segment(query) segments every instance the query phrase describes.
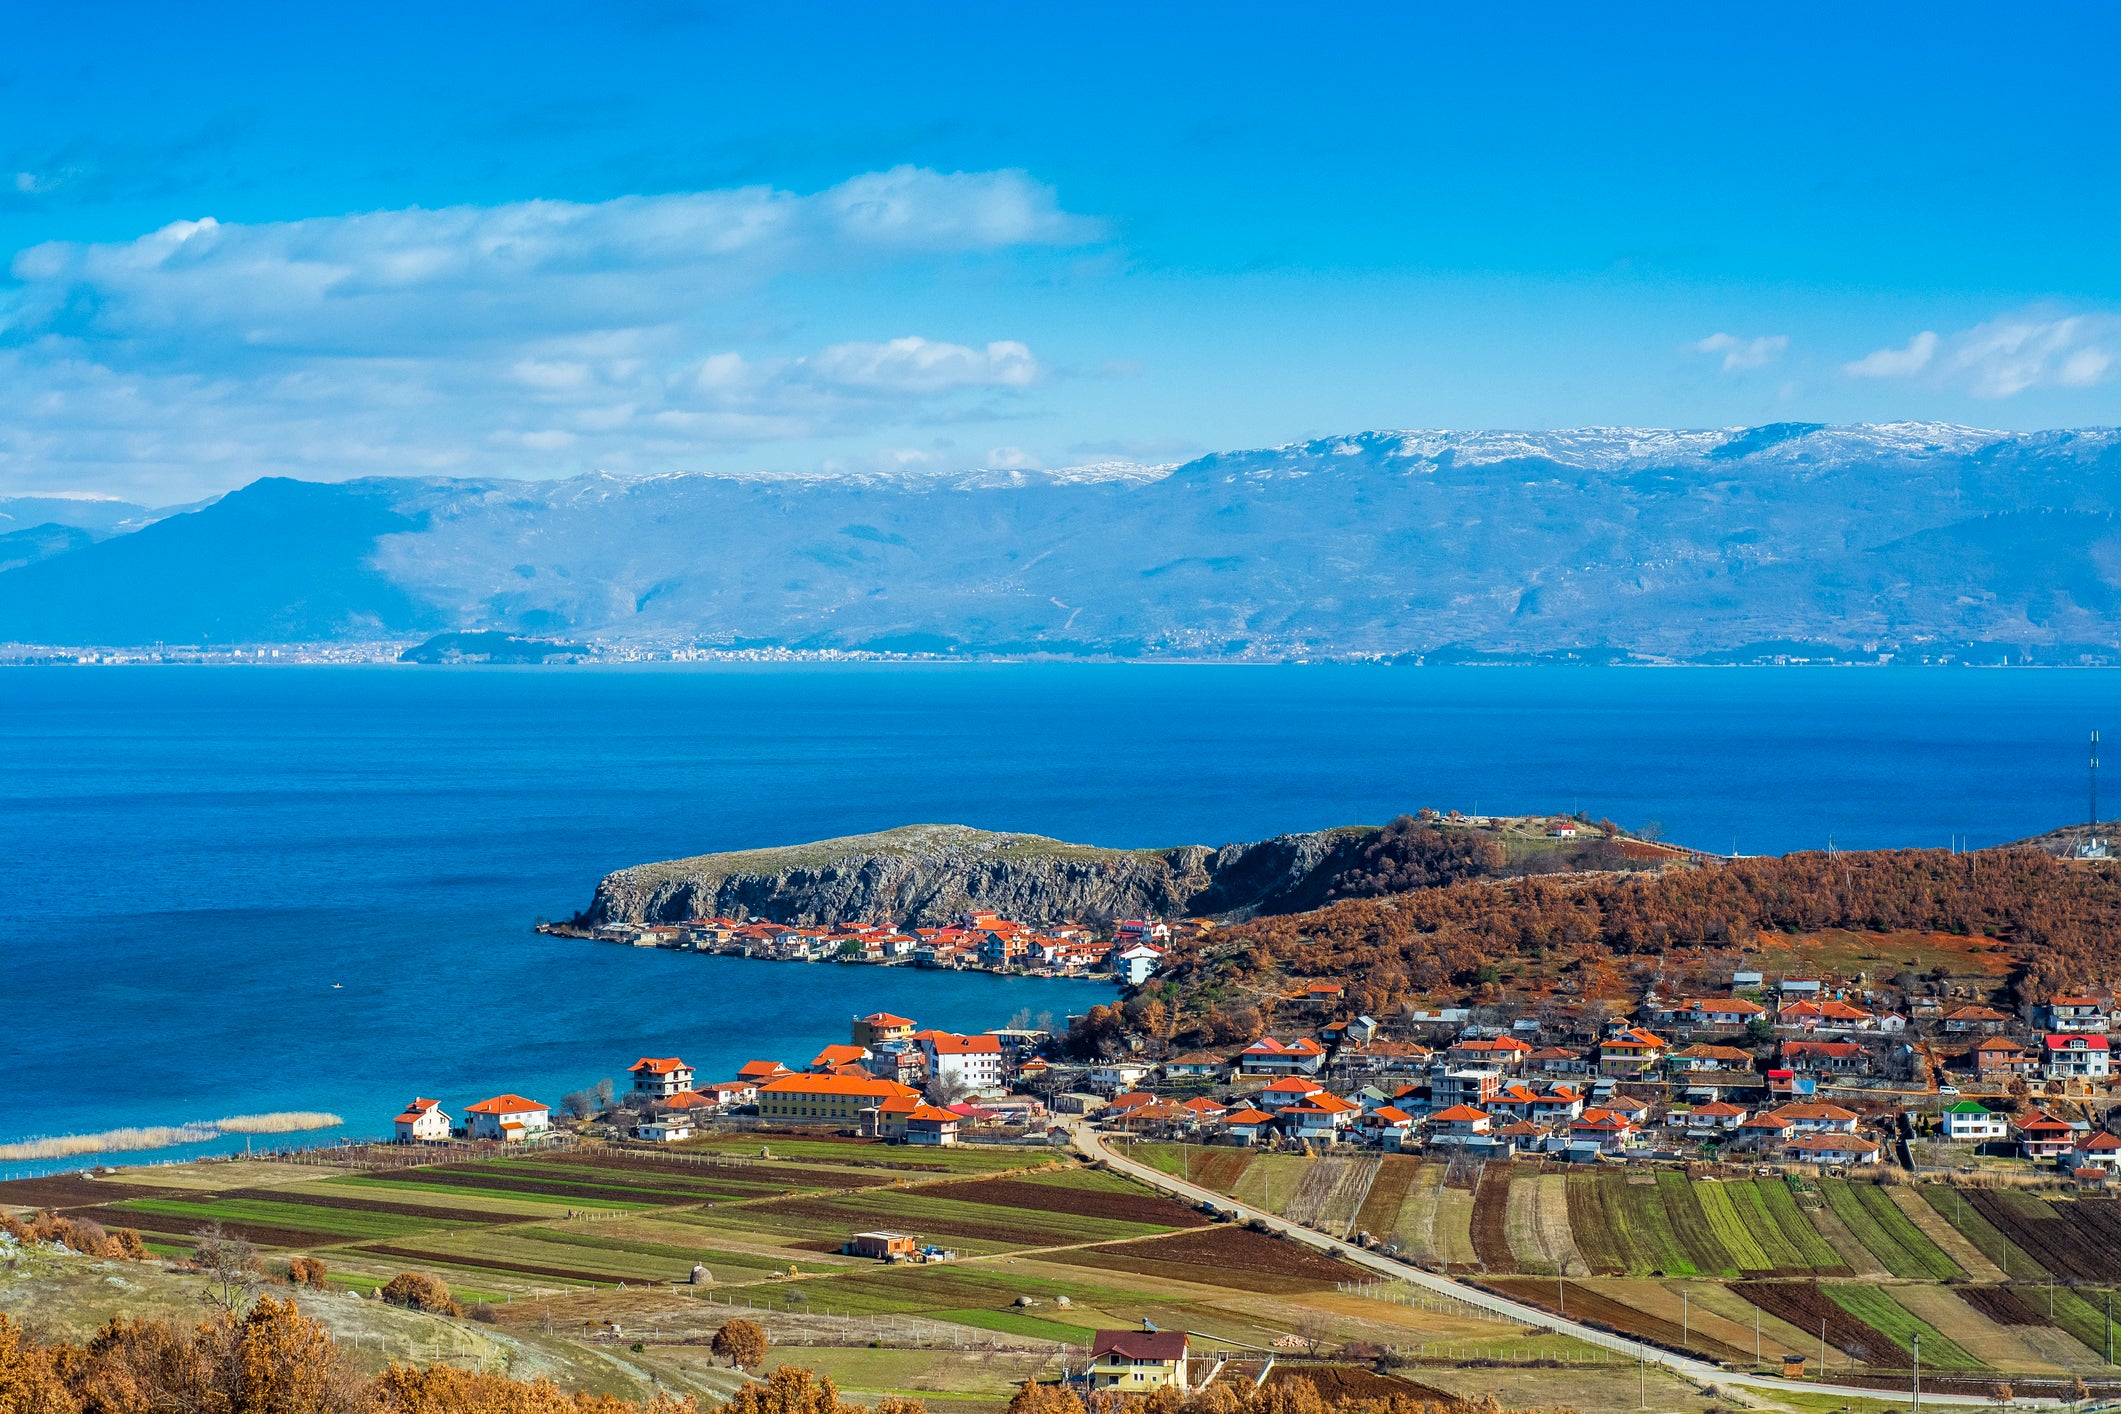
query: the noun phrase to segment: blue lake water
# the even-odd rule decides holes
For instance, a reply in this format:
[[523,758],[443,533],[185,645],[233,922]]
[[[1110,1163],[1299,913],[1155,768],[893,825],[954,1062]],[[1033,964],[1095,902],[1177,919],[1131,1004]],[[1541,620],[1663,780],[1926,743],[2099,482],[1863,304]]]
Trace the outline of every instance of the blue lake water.
[[[2085,732],[2120,720],[2121,673],[2087,671],[797,665],[664,669],[12,668],[0,684],[0,1141],[272,1111],[330,1109],[371,1135],[415,1092],[462,1104],[506,1089],[550,1100],[651,1054],[681,1053],[713,1077],[756,1055],[800,1062],[876,1006],[959,1029],[1001,1024],[1022,1008],[1062,1016],[1111,994],[1103,986],[703,958],[539,938],[530,925],[585,905],[600,874],[631,862],[940,820],[1117,845],[1213,844],[1439,806],[1496,811],[1584,808],[1706,849],[1769,852],[1823,846],[1993,844],[2083,817]],[[137,1163],[193,1150],[106,1158]]]

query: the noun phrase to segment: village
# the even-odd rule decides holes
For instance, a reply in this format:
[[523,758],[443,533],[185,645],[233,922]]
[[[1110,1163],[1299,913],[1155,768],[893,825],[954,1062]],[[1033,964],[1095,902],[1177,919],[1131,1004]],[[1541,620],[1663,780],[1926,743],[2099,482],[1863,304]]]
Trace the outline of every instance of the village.
[[[1177,1052],[1141,1036],[1102,1058],[1069,1053],[1068,1038],[1023,1028],[957,1035],[882,1011],[853,1019],[847,1040],[809,1058],[755,1059],[727,1077],[705,1078],[679,1057],[640,1057],[626,1092],[572,1095],[559,1107],[507,1094],[469,1105],[461,1124],[423,1097],[396,1119],[397,1139],[533,1141],[563,1125],[622,1140],[681,1145],[710,1126],[833,1130],[868,1138],[927,1145],[1033,1137],[1083,1120],[1127,1136],[1307,1152],[1436,1150],[1481,1159],[1545,1156],[1573,1163],[1686,1162],[1715,1158],[1849,1170],[1890,1163],[1910,1171],[2053,1167],[2084,1187],[2105,1185],[2121,1154],[2121,1138],[2108,1131],[2110,998],[2056,995],[2023,1019],[1979,1002],[1869,988],[1833,978],[1734,971],[1722,995],[1668,998],[1652,991],[1632,1008],[1601,1002],[1516,1016],[1508,1005],[1410,1007],[1390,1025],[1348,1012],[1342,983],[1310,981],[1279,1000],[1276,1016],[1299,1021],[1238,1048]],[[900,933],[874,928],[809,929],[719,919],[634,930],[623,941],[781,959],[910,962],[925,966],[1111,971],[1126,985],[1152,981],[1173,928],[1155,919],[1123,921],[1103,943],[1077,927],[1042,931],[984,912],[953,927]]]
[[810,926],[776,923],[762,919],[704,918],[681,923],[605,924],[584,932],[562,924],[543,924],[540,931],[630,945],[764,960],[910,966],[1040,976],[1083,978],[1111,974],[1127,985],[1137,985],[1153,973],[1162,960],[1162,944],[1205,936],[1214,925],[1201,919],[1169,923],[1153,919],[1122,920],[1099,928],[1076,922],[1041,928],[991,912],[975,911],[944,927],[905,929],[863,922]]

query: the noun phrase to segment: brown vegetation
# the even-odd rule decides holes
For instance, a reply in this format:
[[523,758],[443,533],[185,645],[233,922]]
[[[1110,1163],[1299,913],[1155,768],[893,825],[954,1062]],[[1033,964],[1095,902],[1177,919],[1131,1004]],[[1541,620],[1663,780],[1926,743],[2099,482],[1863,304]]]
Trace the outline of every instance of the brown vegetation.
[[944,1198],[1027,1211],[1038,1211],[1172,1227],[1203,1226],[1210,1220],[1183,1205],[1147,1194],[1094,1190],[1008,1179],[984,1180],[924,1185],[919,1191],[923,1198]]
[[1777,1281],[1736,1283],[1731,1288],[1768,1313],[1807,1333],[1824,1329],[1826,1340],[1854,1360],[1895,1364],[1902,1353],[1896,1341],[1846,1311],[1822,1291],[1816,1282]]
[[[1479,981],[1484,969],[1517,959],[1597,970],[1613,955],[1659,954],[1679,948],[1752,946],[1763,932],[1809,933],[1834,928],[1878,933],[1908,931],[1991,937],[2017,951],[2020,961],[2014,984],[2027,997],[2109,983],[2121,976],[2121,959],[2102,941],[2121,931],[2121,865],[2083,865],[2025,849],[1953,855],[1941,851],[1898,850],[1704,862],[1700,867],[1641,873],[1482,881],[1330,904],[1311,913],[1257,919],[1213,935],[1213,958],[1185,958],[1175,973],[1183,987],[1284,975],[1344,978],[1348,1009],[1382,1017],[1409,998]],[[1204,1035],[1224,1024],[1212,1014],[1195,1023]]]
[[379,1295],[385,1302],[413,1309],[454,1317],[461,1317],[463,1312],[444,1282],[430,1274],[419,1272],[404,1272],[394,1277],[380,1289]]
[[753,1322],[739,1318],[726,1322],[716,1331],[711,1343],[711,1351],[718,1358],[727,1360],[737,1369],[755,1369],[763,1364],[769,1349],[767,1338],[763,1330]]
[[325,1263],[313,1257],[295,1257],[290,1263],[288,1278],[291,1284],[318,1290],[324,1289],[328,1270]]
[[[528,1383],[441,1366],[421,1369],[394,1366],[372,1381],[359,1376],[319,1323],[301,1315],[293,1303],[265,1298],[240,1316],[223,1311],[189,1331],[161,1321],[111,1321],[83,1347],[39,1344],[0,1314],[0,1410],[8,1414],[148,1414],[152,1411],[181,1411],[185,1414],[636,1414],[644,1407],[606,1396],[569,1395],[548,1382]],[[695,1402],[659,1395],[645,1407],[652,1414],[695,1414]]]
[[26,1220],[0,1212],[0,1232],[24,1244],[56,1244],[81,1255],[138,1261],[147,1255],[139,1233],[131,1228],[108,1229],[91,1218],[41,1212]]
[[[1506,1414],[1492,1395],[1469,1401],[1408,1382],[1371,1375],[1341,1366],[1324,1370],[1297,1369],[1254,1387],[1225,1379],[1187,1395],[1167,1386],[1144,1397],[1109,1391],[1095,1392],[1088,1400],[1061,1386],[1028,1383],[1020,1388],[1008,1406],[1007,1414],[1490,1414]],[[1552,1414],[1574,1414],[1559,1405]]]

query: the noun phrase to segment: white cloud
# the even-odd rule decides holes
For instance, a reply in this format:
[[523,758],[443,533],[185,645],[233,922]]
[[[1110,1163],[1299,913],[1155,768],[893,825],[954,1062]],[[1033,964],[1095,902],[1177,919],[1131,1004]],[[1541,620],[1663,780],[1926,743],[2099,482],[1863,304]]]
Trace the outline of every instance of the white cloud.
[[323,477],[399,472],[558,474],[594,466],[660,470],[759,442],[840,435],[984,413],[1039,383],[1044,371],[1029,347],[1014,340],[955,342],[910,334],[880,342],[835,342],[828,322],[805,353],[775,352],[791,331],[831,319],[838,306],[806,293],[849,281],[866,288],[885,266],[918,261],[922,280],[947,279],[953,267],[1099,240],[1098,223],[1062,210],[1052,190],[1017,171],[947,174],[902,166],[805,195],[763,187],[614,199],[388,211],[275,223],[176,222],[129,242],[47,243],[18,252],[0,289],[0,487],[94,483],[172,500],[272,472]]
[[1762,367],[1778,358],[1787,350],[1789,339],[1786,335],[1765,336],[1747,339],[1718,331],[1693,345],[1697,352],[1711,355],[1722,354],[1721,370],[1727,373],[1748,371]]
[[851,342],[826,349],[809,362],[809,372],[819,383],[875,391],[930,393],[965,387],[1025,388],[1035,382],[1041,371],[1028,346],[1016,341],[989,342],[983,350],[907,336],[881,344]]
[[2042,388],[2080,389],[2101,383],[2113,368],[2115,342],[2121,338],[2121,320],[2106,316],[2028,312],[2001,317],[1943,339],[1928,330],[1913,337],[1903,349],[1881,349],[1843,367],[1850,376],[1881,378],[1921,378],[1937,386],[1960,389],[1982,399],[1999,399]]
[[1854,377],[1885,378],[1910,376],[1928,367],[1936,352],[1940,340],[1934,331],[1923,331],[1913,336],[1905,347],[1880,349],[1844,366],[1844,372]]

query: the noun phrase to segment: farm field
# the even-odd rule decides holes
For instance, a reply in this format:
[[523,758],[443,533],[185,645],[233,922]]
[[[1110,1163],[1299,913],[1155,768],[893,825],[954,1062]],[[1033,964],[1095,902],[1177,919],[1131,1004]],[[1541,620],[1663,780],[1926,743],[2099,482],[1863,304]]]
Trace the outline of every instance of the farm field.
[[[2105,1365],[2104,1292],[2121,1284],[2121,1202],[2104,1198],[2052,1198],[2020,1191],[1755,1173],[1690,1179],[1674,1170],[1566,1167],[1522,1161],[1458,1165],[1408,1156],[1385,1156],[1365,1191],[1355,1226],[1433,1270],[1463,1274],[1551,1311],[1557,1306],[1556,1277],[1565,1275],[1568,1310],[1631,1336],[1737,1363],[1752,1363],[1756,1321],[1763,1355],[1816,1351],[1823,1319],[1831,1358],[1891,1371],[1910,1362],[1912,1338],[1921,1334],[1925,1365],[1942,1375],[1991,1373],[2033,1380],[2085,1375],[2121,1380],[2121,1369]],[[1195,1148],[1190,1162],[1196,1183],[1212,1172],[1236,1175],[1242,1199],[1284,1193],[1283,1213],[1341,1188],[1359,1160],[1259,1154],[1220,1168],[1213,1149]]]

